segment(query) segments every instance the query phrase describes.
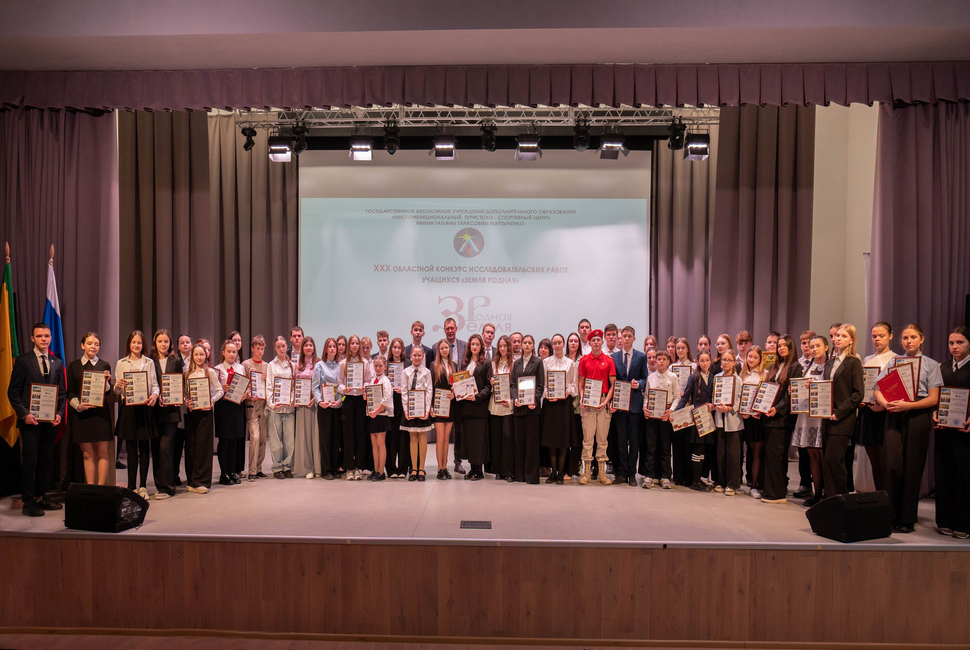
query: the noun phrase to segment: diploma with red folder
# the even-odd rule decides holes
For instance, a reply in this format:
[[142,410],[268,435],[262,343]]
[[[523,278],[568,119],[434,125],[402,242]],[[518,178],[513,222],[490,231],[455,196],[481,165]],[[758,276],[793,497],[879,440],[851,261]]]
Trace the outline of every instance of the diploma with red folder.
[[909,394],[903,381],[896,370],[892,370],[884,377],[876,383],[882,395],[888,402],[899,401],[911,402]]

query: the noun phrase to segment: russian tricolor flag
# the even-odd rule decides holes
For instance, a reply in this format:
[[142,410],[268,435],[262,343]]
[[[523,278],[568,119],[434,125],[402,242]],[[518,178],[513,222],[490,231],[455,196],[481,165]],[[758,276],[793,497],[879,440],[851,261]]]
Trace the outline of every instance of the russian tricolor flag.
[[49,265],[47,283],[46,300],[43,321],[50,329],[51,335],[50,352],[59,358],[66,368],[67,362],[65,354],[62,325],[53,264],[53,259]]

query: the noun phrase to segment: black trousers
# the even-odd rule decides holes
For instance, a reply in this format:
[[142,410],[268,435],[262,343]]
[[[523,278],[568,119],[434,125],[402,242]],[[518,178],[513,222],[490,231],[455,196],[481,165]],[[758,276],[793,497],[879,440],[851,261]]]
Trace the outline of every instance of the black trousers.
[[499,416],[491,415],[489,419],[489,436],[491,467],[494,473],[504,478],[515,477],[515,445],[513,415]]
[[740,489],[741,469],[740,461],[741,455],[741,431],[730,432],[718,427],[716,432],[717,438],[716,456],[718,471],[718,485],[736,490]]
[[641,411],[628,412],[624,411],[616,411],[611,420],[611,425],[615,422],[616,436],[616,454],[614,458],[614,475],[630,478],[635,478],[637,474],[637,466],[640,454],[638,426],[640,421],[645,420]]
[[366,399],[362,396],[346,396],[340,410],[342,414],[343,448],[343,469],[348,470],[361,470],[366,469],[367,461],[367,451],[370,446],[370,440],[365,428],[366,406]]
[[927,455],[930,430],[932,425],[931,416],[933,409],[920,409],[895,413],[888,413],[886,420],[885,436],[882,448],[882,462],[885,480],[885,488],[894,507],[894,522],[899,525],[913,525],[917,524],[921,482]]
[[763,467],[764,483],[763,498],[770,499],[780,499],[787,498],[788,482],[788,459],[789,435],[784,427],[765,427],[765,458]]
[[245,430],[246,432],[246,436],[240,439],[236,447],[236,452],[233,464],[233,473],[240,474],[245,473],[246,463],[246,440],[248,437],[248,426]]
[[161,434],[151,440],[152,469],[156,490],[171,495],[175,495],[175,485],[173,478],[177,473],[173,465],[174,449],[177,427],[177,422],[157,423],[157,431]]
[[139,486],[147,488],[147,479],[151,457],[151,439],[133,440],[125,440],[125,444],[127,455],[127,488],[131,490],[136,490]]
[[[183,457],[183,451],[186,446],[186,431],[184,427],[177,427],[175,433],[172,444],[172,449],[173,485],[180,485],[180,469]],[[188,474],[188,470],[186,470],[186,475]]]
[[387,474],[409,474],[411,467],[409,433],[400,430],[400,424],[402,419],[404,407],[401,394],[395,392],[393,397],[394,405],[394,416],[389,418],[390,429],[385,436],[385,441],[387,457],[385,466]]
[[211,487],[213,456],[214,424],[213,411],[188,411],[185,416],[185,429],[186,433],[185,456],[186,476],[188,485],[192,487]]
[[677,484],[687,486],[692,482],[692,474],[690,444],[687,440],[687,430],[680,430],[682,431],[672,433],[672,464],[673,462],[672,474]]
[[462,434],[464,442],[464,455],[472,466],[482,466],[487,458],[488,430],[488,418],[470,417],[462,415]]
[[647,470],[647,429],[649,420],[645,418],[640,418],[637,428],[638,442],[638,447],[640,451],[637,463],[637,469],[639,474],[646,476],[654,476]]
[[614,475],[616,475],[619,456],[618,423],[616,415],[620,412],[616,412],[611,418],[607,438],[607,458],[613,467]]
[[798,448],[798,458],[799,486],[802,488],[812,489],[813,483],[811,472],[811,465],[808,451],[804,448]]
[[341,460],[343,433],[341,417],[342,408],[317,408],[321,461],[321,474],[336,473]]
[[513,415],[514,425],[515,471],[514,475],[517,482],[524,482],[532,484],[539,484],[540,417],[538,410],[534,414],[524,415]]
[[645,475],[654,479],[668,479],[672,478],[671,455],[671,439],[673,432],[671,422],[648,418],[645,422],[645,453],[641,455],[642,463]]
[[848,472],[846,462],[846,453],[850,446],[850,436],[830,435],[826,433],[823,439],[824,454],[823,459],[823,476],[824,494],[826,498],[842,494],[848,494],[850,490],[848,482]]
[[245,438],[219,438],[217,442],[217,451],[220,467],[220,474],[227,475],[235,473],[238,449],[240,443],[244,444]]
[[938,527],[970,533],[970,435],[953,429],[937,428],[935,432],[935,447],[936,523]]
[[56,430],[54,426],[48,423],[33,425],[27,425],[22,420],[18,420],[22,448],[21,487],[22,498],[25,503],[34,498],[44,498],[49,477],[51,456],[54,449],[56,437]]

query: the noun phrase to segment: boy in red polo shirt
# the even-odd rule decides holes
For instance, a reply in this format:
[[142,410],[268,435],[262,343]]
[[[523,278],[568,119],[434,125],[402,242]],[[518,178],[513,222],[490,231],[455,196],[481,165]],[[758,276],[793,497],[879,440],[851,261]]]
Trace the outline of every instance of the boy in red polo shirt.
[[612,398],[616,372],[613,359],[602,352],[603,330],[592,330],[588,338],[592,351],[579,361],[579,388],[581,392],[585,387],[586,379],[603,380],[600,406],[593,407],[581,406],[581,418],[583,429],[583,444],[582,459],[584,463],[583,475],[578,482],[584,486],[590,482],[593,454],[593,443],[595,438],[596,446],[596,457],[598,465],[598,482],[609,486],[612,482],[607,475],[605,466],[607,459],[607,441],[611,417],[608,406]]

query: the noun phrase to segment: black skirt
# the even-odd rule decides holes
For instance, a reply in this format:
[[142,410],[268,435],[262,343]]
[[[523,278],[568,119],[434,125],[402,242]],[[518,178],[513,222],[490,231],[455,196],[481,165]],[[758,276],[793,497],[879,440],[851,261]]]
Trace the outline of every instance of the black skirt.
[[867,447],[882,446],[884,439],[885,427],[887,411],[874,411],[870,408],[860,408],[857,420],[858,441],[860,445]]
[[366,417],[365,422],[365,429],[368,434],[381,433],[387,433],[390,429],[390,420],[388,416],[384,415],[378,415],[375,417]]
[[106,406],[87,409],[80,412],[68,405],[68,425],[74,443],[90,443],[111,441],[114,437],[110,411]]
[[552,402],[547,400],[543,403],[541,415],[541,445],[555,449],[569,448],[571,441],[571,432],[573,425],[573,407],[569,398]]
[[765,435],[764,428],[760,419],[752,417],[743,419],[744,426],[743,437],[743,441],[749,444],[754,443],[765,443]]
[[154,418],[152,412],[152,408],[146,405],[126,405],[122,403],[119,408],[119,415],[116,429],[119,440],[149,440],[157,435]]
[[246,437],[245,406],[225,399],[220,399],[214,404],[215,426],[215,437],[222,439],[242,439]]

